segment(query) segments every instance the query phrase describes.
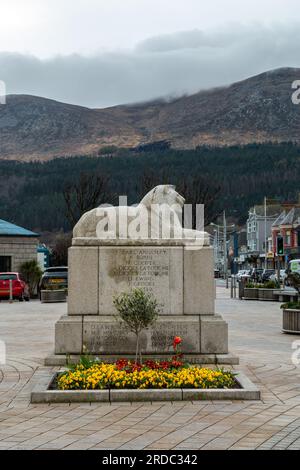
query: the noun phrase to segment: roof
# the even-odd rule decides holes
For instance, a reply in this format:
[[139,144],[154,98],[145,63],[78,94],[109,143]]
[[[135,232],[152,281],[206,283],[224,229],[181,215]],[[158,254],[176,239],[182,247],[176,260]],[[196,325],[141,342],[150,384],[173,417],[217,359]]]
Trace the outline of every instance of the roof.
[[9,222],[0,219],[0,236],[14,236],[33,237],[37,237],[40,235],[24,228],[18,226]]
[[289,212],[281,223],[281,225],[288,225],[299,224],[300,222],[300,209],[295,207],[294,208],[289,211],[291,212]]
[[278,217],[272,225],[272,227],[276,227],[280,226],[283,220],[285,219],[286,215],[286,211],[283,211]]

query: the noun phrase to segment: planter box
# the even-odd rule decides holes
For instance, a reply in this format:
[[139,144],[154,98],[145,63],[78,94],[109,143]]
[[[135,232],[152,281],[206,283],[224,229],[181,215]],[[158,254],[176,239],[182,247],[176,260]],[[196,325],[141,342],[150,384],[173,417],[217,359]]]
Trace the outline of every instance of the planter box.
[[278,289],[273,291],[274,293],[274,297],[278,298],[278,301],[283,302],[287,302],[291,301],[292,302],[296,302],[300,300],[300,297],[297,291],[295,290],[289,290],[285,288],[286,289]]
[[258,288],[258,298],[259,300],[268,301],[274,301],[276,300],[274,294],[274,289],[270,289]]
[[300,334],[300,310],[289,309],[285,309],[284,311],[283,309],[283,326],[282,331],[285,333],[296,334]]
[[258,288],[244,288],[244,299],[247,300],[258,300]]
[[66,302],[67,300],[67,294],[65,290],[41,290],[41,301],[42,303],[61,302]]
[[124,389],[120,390],[116,389],[98,390],[54,390],[50,388],[56,376],[49,375],[48,379],[44,378],[42,383],[37,385],[31,393],[31,403],[56,403],[89,402],[129,402],[176,401],[217,400],[260,400],[260,391],[243,373],[236,374],[237,389],[180,389]]

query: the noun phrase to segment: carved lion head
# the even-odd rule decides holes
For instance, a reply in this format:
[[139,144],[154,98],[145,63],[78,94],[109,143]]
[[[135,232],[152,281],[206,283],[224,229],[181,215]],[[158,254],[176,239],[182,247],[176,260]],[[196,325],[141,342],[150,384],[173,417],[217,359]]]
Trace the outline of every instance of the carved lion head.
[[140,204],[142,204],[149,209],[152,204],[157,204],[159,205],[166,204],[170,206],[178,205],[182,208],[185,202],[185,200],[176,190],[175,186],[167,184],[169,185],[158,185],[145,195]]

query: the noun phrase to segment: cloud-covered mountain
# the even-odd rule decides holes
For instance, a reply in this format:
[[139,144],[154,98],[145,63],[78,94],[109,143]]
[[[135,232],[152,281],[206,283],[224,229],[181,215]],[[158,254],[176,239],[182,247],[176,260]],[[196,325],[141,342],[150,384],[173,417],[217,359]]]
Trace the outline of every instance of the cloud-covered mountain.
[[[300,22],[294,21],[265,25],[250,22],[246,25],[235,23],[225,24],[217,28],[204,30],[198,29],[177,32],[149,37],[137,43],[135,47],[106,50],[99,50],[89,54],[78,53],[40,57],[30,53],[0,52],[0,80],[5,81],[8,94],[26,94],[44,97],[68,103],[95,108],[145,101],[167,96],[179,96],[233,83],[266,71],[288,66],[300,67],[299,45],[300,41]],[[79,38],[83,42],[83,34]]]
[[[275,142],[290,141],[300,142],[300,106],[292,103],[292,83],[296,80],[300,80],[300,69],[285,68],[264,73],[226,87],[217,88],[170,100],[158,100],[139,104],[117,106],[103,109],[94,109],[66,104],[43,98],[25,95],[8,95],[6,105],[0,105],[0,158],[21,159],[41,159],[97,152],[101,147],[109,145],[130,147],[167,139],[175,148],[191,148],[206,144],[219,146],[271,141]],[[152,49],[157,47],[154,43],[142,46]],[[169,49],[173,44],[167,43],[162,46]]]

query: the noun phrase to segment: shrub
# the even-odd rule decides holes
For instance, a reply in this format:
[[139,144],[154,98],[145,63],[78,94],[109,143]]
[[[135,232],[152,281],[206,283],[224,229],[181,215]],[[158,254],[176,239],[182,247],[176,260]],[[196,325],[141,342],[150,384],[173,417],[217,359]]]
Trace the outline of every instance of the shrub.
[[280,287],[280,284],[279,286],[278,281],[274,281],[270,280],[266,282],[265,283],[263,286],[265,289],[275,289]]
[[291,301],[289,302],[282,304],[280,308],[283,309],[291,309],[300,310],[300,302]]
[[140,346],[140,332],[154,324],[157,319],[159,312],[157,302],[151,295],[146,293],[141,289],[134,289],[129,293],[123,293],[114,298],[113,302],[118,312],[119,317],[118,317],[128,330],[132,332],[136,335],[136,350],[135,361],[138,362],[138,358],[142,362]]
[[287,280],[292,287],[300,294],[300,274],[296,272],[292,272],[294,273],[289,273],[287,277]]
[[248,288],[260,288],[264,286],[265,285],[257,283],[250,281],[248,281],[245,287]]
[[36,260],[30,260],[32,261],[27,261],[22,264],[20,268],[20,271],[26,283],[28,284],[30,293],[33,296],[37,287],[37,286],[42,274],[41,268]]

